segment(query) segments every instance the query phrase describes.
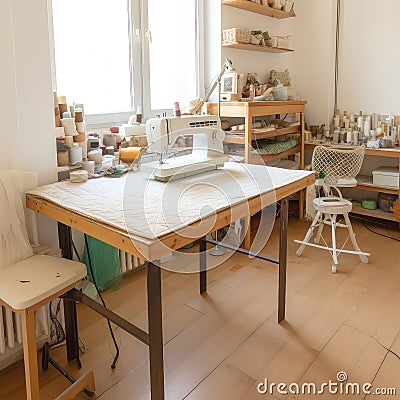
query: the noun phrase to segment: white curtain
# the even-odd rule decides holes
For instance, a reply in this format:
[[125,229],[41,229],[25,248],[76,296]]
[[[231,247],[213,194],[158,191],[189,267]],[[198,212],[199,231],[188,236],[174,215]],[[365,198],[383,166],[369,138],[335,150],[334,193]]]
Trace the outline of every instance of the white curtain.
[[25,217],[22,199],[23,193],[23,178],[22,173],[15,171],[0,171],[0,270],[14,263],[32,256],[33,252],[32,248],[29,242],[25,222]]

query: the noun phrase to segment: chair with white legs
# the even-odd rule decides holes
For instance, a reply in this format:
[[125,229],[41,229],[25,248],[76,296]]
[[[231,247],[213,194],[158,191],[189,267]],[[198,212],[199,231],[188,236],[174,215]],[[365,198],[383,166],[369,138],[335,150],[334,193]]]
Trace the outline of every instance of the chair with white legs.
[[[316,212],[315,217],[303,241],[295,240],[295,242],[301,244],[296,253],[300,257],[306,246],[329,250],[333,258],[332,271],[335,274],[338,263],[338,256],[342,253],[354,254],[359,256],[360,260],[364,263],[368,263],[368,259],[369,253],[362,252],[359,247],[350,221],[349,214],[352,209],[352,202],[343,198],[340,188],[353,187],[357,185],[356,177],[361,168],[365,152],[364,146],[345,148],[337,148],[321,146],[317,146],[314,150],[312,159],[311,168],[318,175],[315,183],[317,196],[313,201],[313,206]],[[348,236],[342,248],[337,248],[336,233],[336,227],[346,228],[348,231]],[[323,229],[325,225],[331,225],[332,244],[331,248],[325,241],[325,246],[319,245],[322,235]],[[355,250],[345,250],[344,247],[349,237]],[[316,230],[317,232],[314,240],[315,244],[309,242]],[[343,215],[344,223],[338,222],[338,216]],[[324,197],[319,197],[322,189]]]
[[[24,174],[17,171],[0,171],[0,304],[16,313],[21,317],[25,371],[26,393],[28,400],[39,400],[39,387],[37,353],[35,312],[54,299],[64,294],[74,287],[87,273],[85,265],[81,263],[45,255],[33,255],[33,251],[29,241],[25,221],[25,214],[22,200],[24,195]],[[57,398],[65,400],[73,398],[86,388],[86,393],[93,396],[94,386],[94,379],[92,370],[73,384]]]

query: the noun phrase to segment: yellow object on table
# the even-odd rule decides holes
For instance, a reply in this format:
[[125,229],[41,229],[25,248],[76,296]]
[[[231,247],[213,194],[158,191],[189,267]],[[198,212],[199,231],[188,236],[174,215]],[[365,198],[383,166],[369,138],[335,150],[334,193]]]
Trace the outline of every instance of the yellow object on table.
[[130,164],[130,165],[135,163],[139,167],[140,160],[143,149],[140,147],[129,147],[125,148],[120,148],[119,153],[119,161],[125,163]]

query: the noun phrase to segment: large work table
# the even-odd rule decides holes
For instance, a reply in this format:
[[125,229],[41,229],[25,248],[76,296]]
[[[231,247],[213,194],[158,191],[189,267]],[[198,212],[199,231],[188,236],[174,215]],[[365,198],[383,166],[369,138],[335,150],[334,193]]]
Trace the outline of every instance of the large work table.
[[288,207],[288,197],[315,182],[313,173],[237,163],[226,163],[224,168],[183,179],[164,183],[152,180],[144,172],[132,172],[120,178],[102,178],[78,184],[67,181],[40,187],[27,193],[27,207],[57,221],[60,247],[65,258],[72,258],[71,227],[147,261],[148,332],[144,331],[74,289],[67,296],[65,304],[68,361],[79,361],[78,338],[78,329],[76,317],[76,301],[82,302],[149,346],[150,362],[151,396],[153,400],[164,400],[163,324],[162,319],[161,270],[160,258],[200,238],[199,266],[200,294],[207,291],[207,241],[214,246],[218,242],[206,238],[209,234],[234,222],[266,209],[270,205],[280,202],[280,239],[279,260],[260,254],[259,247],[247,250],[222,242],[220,246],[256,257],[278,265],[279,282],[278,289],[278,323],[285,318]]

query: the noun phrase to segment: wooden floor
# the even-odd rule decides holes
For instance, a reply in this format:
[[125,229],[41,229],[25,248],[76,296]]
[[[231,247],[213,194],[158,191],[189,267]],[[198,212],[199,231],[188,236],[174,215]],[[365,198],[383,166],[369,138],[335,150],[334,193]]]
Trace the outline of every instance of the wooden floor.
[[[359,243],[363,250],[371,252],[370,265],[361,264],[356,256],[342,255],[337,275],[332,275],[329,252],[308,248],[300,259],[296,256],[293,238],[302,239],[309,224],[290,219],[287,318],[281,325],[277,325],[277,271],[275,266],[237,254],[223,265],[209,273],[208,295],[203,297],[198,294],[198,275],[163,272],[163,291],[166,387],[167,399],[212,400],[309,398],[311,396],[257,395],[257,384],[266,378],[273,383],[311,382],[320,383],[334,379],[339,371],[346,372],[351,382],[371,382],[376,387],[396,387],[398,396],[379,396],[379,398],[400,398],[400,360],[386,350],[382,345],[400,354],[400,246],[398,242],[374,235],[361,224],[354,223]],[[69,371],[77,376],[90,369],[94,370],[97,387],[96,398],[104,400],[149,399],[149,368],[147,347],[118,329],[114,329],[121,348],[121,356],[116,370],[112,371],[110,365],[114,351],[105,322],[90,310],[79,307],[80,336],[88,349],[82,356],[83,368],[80,372],[75,366],[69,366]],[[145,273],[139,272],[125,278],[122,289],[105,295],[109,307],[146,329]],[[25,399],[23,367],[22,361],[0,374],[0,400]],[[69,384],[51,367],[46,373],[40,373],[42,399],[53,399]],[[278,236],[276,228],[265,250],[266,254],[277,256]],[[65,348],[52,349],[55,358],[65,365]],[[331,396],[326,394],[315,398],[336,399],[366,398],[364,396]],[[400,236],[398,231],[390,231],[392,235]],[[86,399],[83,394],[77,399]]]

